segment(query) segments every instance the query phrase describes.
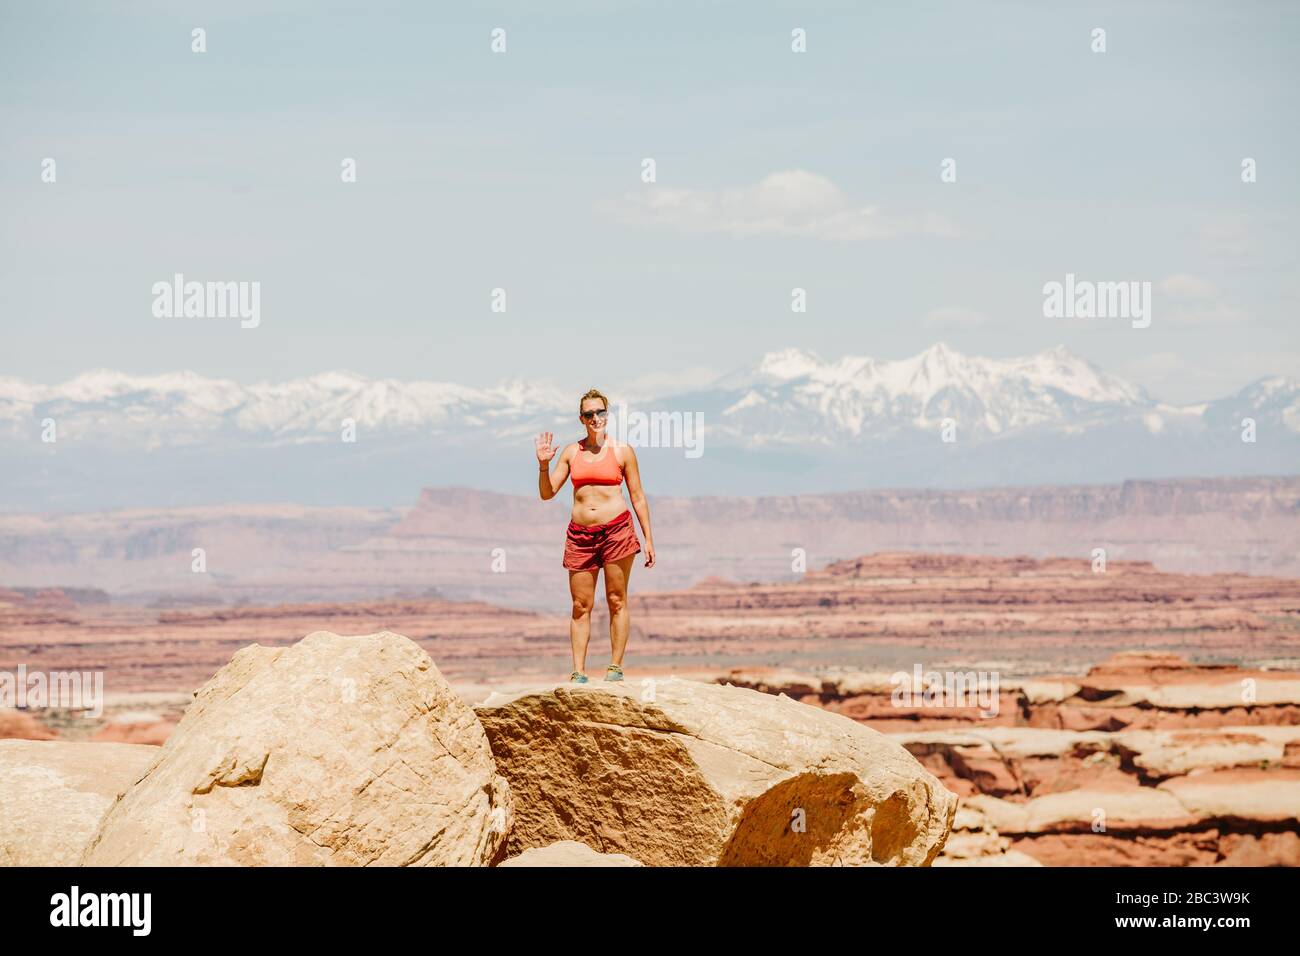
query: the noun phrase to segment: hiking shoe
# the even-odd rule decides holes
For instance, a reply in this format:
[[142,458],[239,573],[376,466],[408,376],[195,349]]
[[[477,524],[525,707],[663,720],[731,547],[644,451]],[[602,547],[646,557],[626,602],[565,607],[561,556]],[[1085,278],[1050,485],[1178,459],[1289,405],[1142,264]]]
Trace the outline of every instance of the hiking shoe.
[[570,676],[569,681],[571,683],[584,684],[588,682],[588,677],[583,673],[579,671],[573,671]]
[[607,666],[605,681],[610,682],[620,682],[624,680],[624,676],[623,671],[620,665],[612,664]]

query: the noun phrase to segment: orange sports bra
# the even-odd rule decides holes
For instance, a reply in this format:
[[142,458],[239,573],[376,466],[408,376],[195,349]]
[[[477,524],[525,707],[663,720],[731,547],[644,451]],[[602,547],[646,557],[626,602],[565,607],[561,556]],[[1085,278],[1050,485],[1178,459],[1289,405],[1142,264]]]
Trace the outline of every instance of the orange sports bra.
[[585,439],[579,446],[573,457],[570,467],[570,476],[575,489],[591,484],[619,486],[623,480],[623,471],[615,456],[612,445],[607,441],[600,455],[594,460],[588,461],[583,458]]

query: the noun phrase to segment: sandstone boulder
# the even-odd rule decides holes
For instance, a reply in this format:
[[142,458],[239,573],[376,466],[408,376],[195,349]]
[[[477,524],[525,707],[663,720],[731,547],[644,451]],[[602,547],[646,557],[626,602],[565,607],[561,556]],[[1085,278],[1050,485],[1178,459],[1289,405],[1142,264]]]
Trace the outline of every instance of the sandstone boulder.
[[500,867],[640,867],[644,864],[623,854],[612,854],[600,853],[581,843],[574,841],[561,841],[542,848],[531,848],[503,862]]
[[510,790],[495,769],[488,742],[471,709],[452,691],[425,652],[407,638],[389,632],[350,637],[320,631],[287,648],[245,647],[202,688],[142,779],[110,808],[82,860],[87,865],[484,865],[499,859],[510,824]]
[[940,853],[955,811],[956,799],[901,746],[847,718],[790,700],[736,687],[671,679],[630,684],[562,685],[491,697],[477,707],[501,772],[510,780],[517,816],[508,842],[511,853],[573,839],[606,852],[624,853],[648,865],[928,865]]
[[16,740],[0,740],[0,866],[75,866],[109,805],[142,775],[160,752],[156,747],[130,744]]

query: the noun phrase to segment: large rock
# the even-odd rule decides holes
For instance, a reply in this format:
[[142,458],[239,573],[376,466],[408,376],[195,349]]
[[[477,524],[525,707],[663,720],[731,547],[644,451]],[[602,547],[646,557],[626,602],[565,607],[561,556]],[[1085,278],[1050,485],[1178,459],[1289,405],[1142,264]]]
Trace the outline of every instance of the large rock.
[[320,631],[287,648],[245,647],[200,690],[146,775],[109,810],[83,860],[88,865],[484,865],[501,857],[510,821],[509,788],[497,774],[486,737],[469,707],[452,691],[427,655],[405,637],[387,632],[366,636],[343,636]]
[[111,802],[141,777],[159,753],[158,747],[130,744],[16,740],[0,740],[0,866],[75,866]]
[[668,679],[633,687],[626,684],[564,685],[491,697],[477,707],[501,772],[511,781],[517,817],[508,842],[511,853],[573,839],[606,852],[621,852],[647,865],[928,865],[940,852],[955,813],[956,798],[899,745],[845,717],[779,697],[735,687]]

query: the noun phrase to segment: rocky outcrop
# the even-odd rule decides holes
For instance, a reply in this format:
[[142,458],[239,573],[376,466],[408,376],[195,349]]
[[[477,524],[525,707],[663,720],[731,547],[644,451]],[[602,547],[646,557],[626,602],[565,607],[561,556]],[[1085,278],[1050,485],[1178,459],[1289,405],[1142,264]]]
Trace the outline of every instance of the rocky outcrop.
[[1300,673],[1190,663],[1170,653],[1130,652],[1116,655],[1082,676],[1001,681],[1003,705],[996,719],[983,719],[970,708],[899,708],[892,705],[887,675],[840,671],[817,675],[765,669],[733,670],[725,676],[770,693],[795,693],[806,702],[851,715],[870,726],[885,729],[962,800],[953,831],[936,865],[1015,865],[1024,857],[1049,865],[1300,865]]
[[359,637],[315,632],[288,648],[245,647],[202,688],[146,774],[109,809],[84,856],[86,865],[484,865],[499,859],[511,821],[510,789],[496,772],[488,742],[472,711],[453,693],[428,656],[404,636],[386,632]]
[[75,866],[109,805],[142,775],[160,752],[154,747],[129,744],[108,744],[56,741],[0,740],[0,866]]
[[1000,673],[998,704],[994,717],[985,717],[977,706],[897,706],[893,697],[896,686],[891,673],[835,670],[816,675],[772,668],[733,668],[717,680],[772,693],[786,693],[796,699],[842,713],[882,731],[929,730],[944,728],[1011,726],[1074,731],[1300,725],[1300,673],[1251,669],[1219,664],[1194,664],[1172,653],[1120,652],[1082,676],[1015,679]]
[[1193,664],[1172,653],[1123,652],[1090,669],[1078,682],[1077,689],[1055,701],[1041,701],[1027,709],[1026,718],[1028,725],[1076,730],[1099,730],[1224,727],[1246,725],[1300,725],[1300,673],[1239,668],[1231,665]]
[[1011,839],[1000,834],[990,817],[967,805],[961,805],[954,819],[953,829],[941,855],[933,864],[937,867],[991,866],[995,867],[1016,866],[1043,866],[1040,862],[1024,853],[1011,849]]
[[982,794],[965,798],[960,813],[973,832],[997,832],[1000,844],[970,845],[965,857],[994,856],[1007,852],[1021,852],[1047,865],[1130,865],[1163,866],[1199,865],[1300,866],[1300,773],[1293,771],[1232,770],[1189,775],[1151,787],[1085,787],[1014,802]]
[[502,774],[509,780],[516,802],[516,820],[508,843],[512,855],[567,839],[607,852],[623,853],[647,865],[928,865],[942,849],[956,806],[956,798],[898,744],[841,716],[749,690],[668,678],[640,684],[562,685],[492,697],[476,707]]
[[[892,735],[963,796],[959,818],[971,835],[997,834],[997,840],[979,844],[962,831],[953,834],[944,856],[970,859],[1019,851],[1049,865],[1300,865],[1300,771],[1284,766],[1285,748],[1300,737],[1300,727],[1243,727],[1218,730],[1142,731],[1111,733],[993,727]],[[979,758],[998,763],[1003,784],[990,787],[993,774],[973,775],[966,769]]]
[[1300,745],[1300,725],[1268,726],[1255,724],[1250,726],[1184,730],[1124,731],[1109,735],[1116,753],[1145,781],[1159,781],[1192,773],[1231,768],[1281,768],[1289,766],[1287,754]]
[[[1160,709],[1136,698],[1127,706],[1077,695],[1079,678],[1048,680],[1037,675],[1082,672],[1110,653],[1136,647],[1235,661],[1248,652],[1263,661],[1300,658],[1300,630],[1294,626],[1294,609],[1300,605],[1300,579],[1188,575],[1114,558],[1097,574],[1086,556],[1045,560],[909,553],[875,554],[793,576],[787,554],[778,580],[744,585],[707,581],[683,591],[654,593],[639,587],[632,597],[632,644],[637,660],[682,675],[707,656],[752,665],[762,661],[823,661],[831,649],[839,660],[874,660],[885,693],[850,686],[863,675],[818,673],[808,689],[821,704],[884,730],[947,726],[973,719],[974,713],[888,710],[890,670],[913,667],[919,647],[950,649],[952,661],[992,661],[1028,680],[1004,686],[997,721],[1015,726],[1021,702],[1033,703],[1040,725],[1074,729],[1118,729],[1161,717]],[[467,557],[470,539],[462,538],[426,553],[440,564],[438,573],[421,572],[420,580],[460,581],[494,605],[392,594],[395,557],[382,563],[367,588],[381,587],[387,597],[358,603],[270,604],[283,599],[284,578],[260,579],[255,604],[147,607],[85,605],[45,610],[0,605],[0,672],[24,665],[52,670],[103,670],[113,675],[111,697],[180,690],[187,695],[249,643],[280,647],[315,629],[362,634],[383,628],[414,636],[455,686],[502,674],[524,686],[536,686],[557,676],[535,649],[568,627],[562,616],[509,610],[494,603],[525,601],[518,581],[530,574],[513,563],[528,556],[512,555],[510,588],[483,580]],[[1277,722],[1273,710],[1203,711],[1198,720],[1234,725]],[[128,577],[162,586],[170,558],[156,566],[147,560]],[[535,540],[511,536],[527,553],[545,556],[554,545],[554,526]],[[327,592],[341,585],[340,572],[312,566],[311,584]],[[501,518],[487,506],[471,509],[475,535]],[[535,606],[554,607],[555,591],[540,570],[534,585],[545,592]],[[411,555],[406,537],[366,554]],[[642,585],[669,587],[666,564]],[[592,614],[596,634],[605,626],[603,603]],[[763,545],[764,560],[779,560],[782,551]],[[820,541],[813,564],[831,557]],[[810,541],[802,528],[795,537],[763,540]],[[201,522],[181,536],[188,543]],[[300,566],[302,548],[289,550]]]
[[503,867],[641,867],[642,863],[623,854],[597,852],[586,845],[575,841],[561,841],[542,848],[531,848],[499,865]]

